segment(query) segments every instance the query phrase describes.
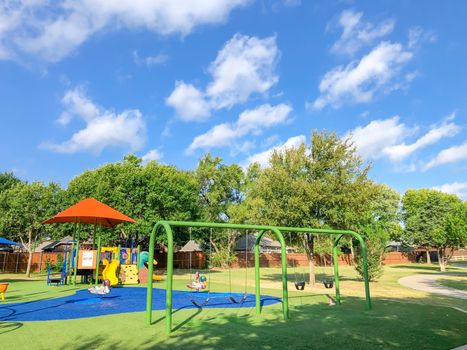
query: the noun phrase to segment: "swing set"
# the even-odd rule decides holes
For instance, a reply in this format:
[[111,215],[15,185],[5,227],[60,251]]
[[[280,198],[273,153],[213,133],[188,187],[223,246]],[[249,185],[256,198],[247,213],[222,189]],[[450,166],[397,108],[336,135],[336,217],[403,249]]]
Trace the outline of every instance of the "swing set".
[[[292,261],[292,266],[294,278],[294,285],[297,291],[303,291],[306,285],[306,281],[305,274],[302,269],[301,273],[301,277],[299,280],[296,270],[295,260],[293,258]],[[334,281],[333,277],[327,276],[325,274],[324,267],[323,269],[323,273],[325,276],[322,281],[323,284],[326,289],[332,289],[334,285]],[[331,264],[334,259],[334,258],[331,254]],[[289,232],[289,236],[291,236],[291,232]]]
[[[360,245],[361,249],[366,305],[368,309],[371,309],[371,303],[367,262],[366,244],[360,234],[350,230],[339,230],[272,226],[203,222],[175,221],[163,221],[156,222],[150,235],[149,252],[149,261],[154,260],[154,249],[156,241],[156,235],[160,233],[164,229],[167,239],[167,274],[166,297],[166,333],[171,333],[172,329],[172,323],[173,259],[174,244],[173,235],[173,228],[178,227],[193,228],[197,228],[249,230],[255,230],[258,232],[256,236],[254,250],[255,274],[255,307],[257,315],[261,313],[260,264],[260,251],[259,244],[264,234],[268,231],[274,234],[281,244],[282,294],[282,311],[284,320],[289,319],[287,276],[287,256],[285,240],[282,232],[303,233],[311,233],[332,235],[336,235],[333,245],[334,279],[335,289],[335,301],[337,305],[341,303],[339,283],[338,258],[338,244],[341,238],[347,235],[356,238]],[[146,316],[147,324],[151,326],[152,320],[152,302],[153,280],[148,278],[146,308]],[[148,275],[151,276],[153,272],[153,265],[150,264],[148,268]],[[209,302],[209,295],[205,302]]]
[[[210,228],[209,235],[209,262],[207,268],[207,273],[203,274],[198,272],[197,282],[192,271],[192,260],[191,249],[189,253],[189,266],[191,281],[187,286],[189,288],[196,291],[191,293],[190,294],[190,302],[197,307],[201,308],[207,305],[211,299],[211,281],[212,259],[212,228]],[[243,296],[236,300],[232,292],[231,264],[230,259],[230,251],[228,257],[228,267],[229,289],[229,299],[232,303],[241,305],[246,301],[247,297],[248,264],[248,229],[245,234],[245,280]],[[195,299],[195,296],[201,293],[206,293],[207,297],[201,302]],[[192,241],[192,229],[190,226],[189,231],[189,240]],[[230,232],[229,234],[229,242],[230,240]],[[196,284],[192,283],[196,281]]]

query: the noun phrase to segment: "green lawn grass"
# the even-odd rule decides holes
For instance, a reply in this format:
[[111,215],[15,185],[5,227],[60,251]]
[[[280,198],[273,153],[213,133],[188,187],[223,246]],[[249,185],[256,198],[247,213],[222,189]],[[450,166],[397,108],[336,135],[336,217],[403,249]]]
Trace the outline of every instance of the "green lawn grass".
[[467,291],[467,278],[462,279],[458,277],[458,278],[451,277],[453,278],[446,278],[438,279],[437,282],[442,285],[448,287],[457,289]]
[[[371,283],[373,302],[373,310],[365,310],[363,285],[351,267],[341,267],[343,304],[339,306],[328,307],[326,293],[331,292],[319,284],[302,292],[296,291],[290,281],[290,319],[286,322],[282,319],[281,304],[265,307],[261,315],[256,315],[254,308],[231,309],[178,310],[173,317],[174,331],[170,336],[165,335],[164,311],[155,311],[153,318],[156,322],[150,326],[146,326],[144,312],[121,314],[74,320],[41,322],[0,322],[0,348],[11,349],[186,349],[322,349],[326,348],[359,349],[391,348],[400,349],[449,349],[467,343],[467,316],[456,308],[467,310],[466,300],[435,296],[402,287],[396,281],[401,277],[417,273],[437,273],[435,265],[403,265],[386,267],[384,276],[377,282]],[[7,301],[29,301],[38,299],[63,296],[75,292],[76,287],[47,287],[42,276],[32,280],[24,280],[22,276],[2,275],[1,281],[8,279],[11,286],[7,293]],[[266,268],[261,271],[262,293],[281,296],[280,269]],[[224,271],[215,271],[210,274],[212,291],[228,291],[228,273]],[[234,291],[244,291],[245,270],[231,270]],[[179,273],[175,276],[174,288],[182,290],[191,275]],[[248,292],[254,293],[254,269],[248,269]],[[331,269],[317,269],[320,278],[331,274]],[[467,269],[453,268],[459,274],[467,274]],[[295,279],[291,268],[288,275],[291,282]],[[164,281],[157,286],[165,287]]]

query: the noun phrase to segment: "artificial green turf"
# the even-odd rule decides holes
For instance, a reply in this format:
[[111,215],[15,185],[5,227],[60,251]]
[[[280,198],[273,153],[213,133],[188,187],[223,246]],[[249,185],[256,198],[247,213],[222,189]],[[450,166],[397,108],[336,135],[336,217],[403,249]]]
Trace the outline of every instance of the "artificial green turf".
[[[319,295],[290,290],[290,320],[284,323],[280,304],[264,308],[262,315],[256,316],[254,308],[228,309],[181,310],[174,313],[173,319],[174,331],[170,336],[165,335],[164,311],[154,312],[153,320],[157,323],[150,326],[145,324],[145,316],[143,312],[64,321],[34,322],[0,322],[0,348],[11,349],[173,349],[330,349],[369,349],[382,348],[411,349],[449,349],[467,343],[467,315],[449,306],[462,306],[467,309],[466,302],[447,298],[440,301],[434,297],[422,294],[404,299],[404,288],[397,285],[397,279],[405,275],[423,272],[418,265],[404,266],[387,268],[385,275],[378,284],[372,284],[375,290],[389,288],[397,299],[393,301],[377,295],[373,299],[374,309],[366,311],[363,295],[346,297],[343,289],[344,302],[339,306],[328,306],[324,288]],[[31,300],[45,297],[55,297],[74,292],[71,287],[47,287],[44,281],[20,281],[11,283],[11,289],[7,293],[8,301]],[[280,295],[280,288],[273,288],[280,273],[278,269],[262,269],[262,284],[271,288],[265,288],[261,293]],[[227,272],[213,272],[211,276],[213,291],[227,291]],[[235,290],[243,290],[244,270],[231,270]],[[354,270],[343,268],[343,286],[355,279]],[[179,275],[175,277],[175,287],[182,290],[187,277]],[[249,292],[253,292],[253,273],[249,271]],[[445,306],[431,306],[432,301],[443,302]]]

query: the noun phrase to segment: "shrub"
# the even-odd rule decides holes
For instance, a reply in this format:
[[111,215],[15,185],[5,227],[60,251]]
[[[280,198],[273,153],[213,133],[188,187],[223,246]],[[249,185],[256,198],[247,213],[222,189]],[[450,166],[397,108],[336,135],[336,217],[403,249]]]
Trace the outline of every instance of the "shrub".
[[212,254],[212,258],[211,265],[214,267],[227,267],[238,259],[237,258],[234,254],[229,254],[228,248],[224,247],[217,252],[213,252]]
[[[363,231],[365,232],[363,233],[367,249],[367,258],[368,276],[370,281],[376,281],[383,273],[383,259],[386,245],[389,237],[386,231],[381,228],[376,226],[373,226]],[[354,249],[355,254],[354,261],[354,266],[358,273],[363,278],[363,268],[361,252],[361,247],[357,242]]]
[[63,257],[62,255],[58,255],[57,257],[57,261],[55,263],[54,268],[53,266],[54,271],[61,272],[64,258]]

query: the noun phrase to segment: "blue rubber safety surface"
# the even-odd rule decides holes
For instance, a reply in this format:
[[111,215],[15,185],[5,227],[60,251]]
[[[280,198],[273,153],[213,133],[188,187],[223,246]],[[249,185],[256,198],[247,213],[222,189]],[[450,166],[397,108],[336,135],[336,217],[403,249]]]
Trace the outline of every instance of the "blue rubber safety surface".
[[[113,288],[109,294],[98,296],[90,293],[86,290],[80,290],[70,296],[26,302],[0,304],[0,321],[39,321],[62,320],[82,318],[124,313],[146,311],[146,288],[134,287],[125,287],[123,288]],[[235,304],[229,299],[230,295],[239,301],[244,295],[240,293],[220,293],[210,292],[209,301],[203,308],[246,308],[255,306],[255,294],[247,294],[245,302],[241,304]],[[197,304],[202,305],[208,296],[207,292],[190,292],[173,290],[173,310],[198,308],[190,301],[195,300]],[[164,289],[153,288],[153,310],[164,310],[166,294]],[[282,302],[279,297],[261,295],[261,305],[265,306]]]

